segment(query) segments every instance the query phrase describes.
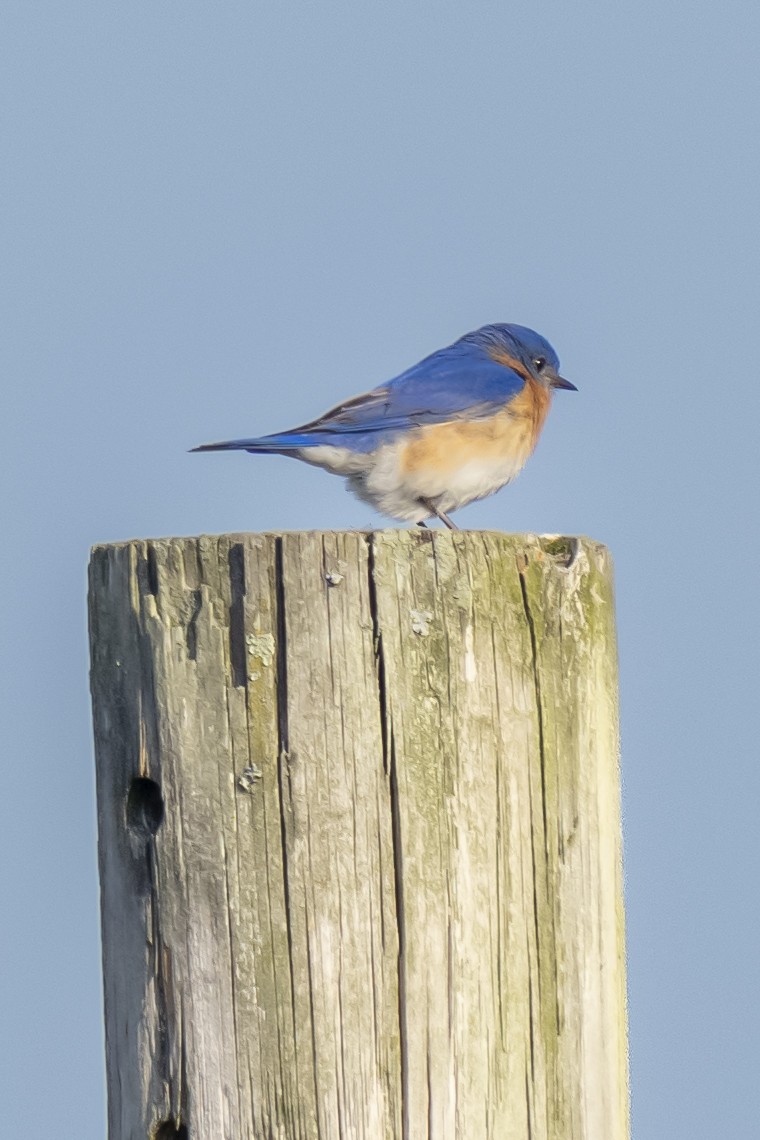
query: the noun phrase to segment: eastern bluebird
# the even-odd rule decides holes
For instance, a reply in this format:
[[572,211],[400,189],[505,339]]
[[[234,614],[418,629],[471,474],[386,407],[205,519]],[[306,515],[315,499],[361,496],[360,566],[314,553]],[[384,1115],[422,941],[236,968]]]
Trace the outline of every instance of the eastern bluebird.
[[258,438],[235,440],[200,446],[195,451],[236,450],[289,455],[348,478],[349,488],[361,499],[391,517],[424,525],[424,520],[436,515],[449,529],[457,529],[447,513],[496,491],[516,477],[535,447],[556,388],[575,390],[575,386],[558,374],[559,360],[552,346],[532,329],[512,324],[490,324],[466,335],[374,390],[343,402],[316,420],[295,429]]

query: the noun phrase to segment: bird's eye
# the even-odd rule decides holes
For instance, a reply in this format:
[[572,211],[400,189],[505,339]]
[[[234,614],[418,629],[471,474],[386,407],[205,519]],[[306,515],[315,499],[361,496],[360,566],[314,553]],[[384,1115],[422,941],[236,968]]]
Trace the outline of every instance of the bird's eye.
[[533,363],[537,371],[540,372],[542,371],[546,364],[546,359],[542,357],[538,357],[533,359]]

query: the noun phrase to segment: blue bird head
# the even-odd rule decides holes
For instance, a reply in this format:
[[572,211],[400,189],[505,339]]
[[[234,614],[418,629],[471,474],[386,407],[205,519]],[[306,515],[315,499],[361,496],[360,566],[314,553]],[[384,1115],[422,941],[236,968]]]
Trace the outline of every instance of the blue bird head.
[[463,342],[476,345],[492,358],[504,363],[511,361],[522,366],[518,371],[525,372],[547,388],[556,389],[577,390],[574,384],[559,375],[559,360],[551,344],[534,330],[517,324],[497,323],[485,326],[462,338]]

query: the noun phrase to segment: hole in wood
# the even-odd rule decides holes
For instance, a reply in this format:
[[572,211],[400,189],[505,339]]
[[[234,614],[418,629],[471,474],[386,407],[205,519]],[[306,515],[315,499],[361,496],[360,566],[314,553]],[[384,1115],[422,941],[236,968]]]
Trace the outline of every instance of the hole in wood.
[[155,835],[164,819],[164,804],[160,786],[151,779],[139,777],[133,779],[129,789],[126,814],[128,827],[139,836],[147,840]]
[[188,1128],[183,1124],[176,1125],[175,1121],[168,1121],[159,1125],[157,1130],[154,1134],[154,1140],[184,1140],[188,1140]]
[[573,536],[558,536],[554,537],[544,536],[542,542],[543,550],[552,557],[556,564],[568,570],[573,564],[578,554],[579,548],[579,543],[577,538]]

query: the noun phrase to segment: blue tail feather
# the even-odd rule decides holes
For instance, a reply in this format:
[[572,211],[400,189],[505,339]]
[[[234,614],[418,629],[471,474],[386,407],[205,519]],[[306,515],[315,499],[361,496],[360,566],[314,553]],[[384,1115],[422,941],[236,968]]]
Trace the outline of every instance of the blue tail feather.
[[238,450],[263,453],[275,453],[285,451],[296,450],[302,447],[312,445],[316,442],[314,438],[293,433],[284,433],[280,434],[257,438],[232,440],[203,445],[190,449],[194,452]]
[[324,446],[338,447],[361,453],[370,452],[397,434],[397,429],[383,431],[372,430],[347,433],[341,430],[331,431],[290,431],[257,438],[222,441],[217,443],[202,445],[191,450],[196,452],[213,451],[235,451],[240,450],[254,453],[289,454],[303,449]]

